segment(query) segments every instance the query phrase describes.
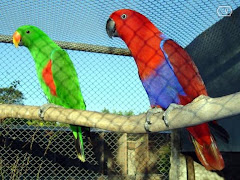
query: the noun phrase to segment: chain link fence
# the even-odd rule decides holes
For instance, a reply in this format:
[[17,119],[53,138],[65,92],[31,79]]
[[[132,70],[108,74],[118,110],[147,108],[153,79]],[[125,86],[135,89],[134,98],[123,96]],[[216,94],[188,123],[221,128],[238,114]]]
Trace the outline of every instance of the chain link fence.
[[77,158],[72,137],[72,133],[68,127],[34,126],[27,126],[25,120],[16,119],[16,125],[13,125],[13,119],[7,119],[1,127],[1,146],[0,150],[1,156],[1,168],[0,170],[2,179],[126,179],[127,177],[131,179],[159,179],[168,179],[170,164],[170,135],[166,133],[157,133],[146,135],[123,134],[101,131],[95,131],[91,132],[92,141],[90,142],[84,137],[86,160],[84,164]]
[[[100,179],[169,179],[171,147],[169,132],[142,134],[129,134],[115,133],[96,129],[92,129],[88,138],[84,132],[83,137],[86,158],[86,162],[82,163],[77,157],[71,130],[67,124],[21,119],[8,118],[1,122],[0,147],[0,179]],[[38,13],[48,22],[40,22],[36,23],[28,17],[20,23],[26,24],[30,22],[46,28],[50,36],[61,41],[57,41],[67,52],[76,70],[87,110],[116,113],[128,116],[145,112],[150,106],[148,99],[137,74],[137,68],[127,49],[119,49],[127,47],[121,42],[110,42],[105,40],[105,22],[113,9],[108,9],[108,13],[102,13],[102,7],[109,6],[105,1],[99,7],[92,2],[88,4],[84,3],[87,9],[95,8],[104,15],[98,25],[98,15],[90,19],[93,29],[89,25],[82,31],[79,39],[74,36],[77,28],[83,28],[82,24],[76,23],[76,28],[72,30],[69,21],[76,22],[72,14],[67,22],[65,15],[61,17],[62,22],[66,21],[68,26],[63,29],[56,23],[56,17],[50,20],[43,15],[44,9],[40,7]],[[9,25],[10,32],[5,27],[0,28],[1,39],[0,48],[1,69],[0,94],[0,103],[31,105],[41,105],[47,103],[47,99],[42,91],[36,74],[35,65],[31,55],[25,47],[20,47],[17,51],[11,43],[9,35],[15,31],[18,26]],[[216,8],[219,3],[184,3],[180,1],[172,4],[164,3],[155,14],[148,15],[157,24],[161,21],[156,18],[161,11],[166,13],[171,11],[176,17],[169,23],[163,12],[162,30],[178,41],[181,45],[185,46],[201,32],[219,20],[211,13],[214,11],[205,11],[202,17],[199,8],[206,7]],[[127,5],[122,1],[121,6],[113,6],[114,11],[125,6],[138,10],[143,13],[157,6],[155,1],[143,2],[149,6],[131,3]],[[35,12],[31,13],[30,9],[38,5],[45,6],[46,3],[38,4],[31,0],[26,7],[30,16],[36,16]],[[71,1],[68,5],[65,1],[66,9],[73,7],[77,11],[76,5],[80,6],[84,12],[83,6],[76,2]],[[182,28],[178,17],[180,15],[189,22]],[[103,27],[99,32],[99,41],[96,40],[94,27]],[[60,5],[59,2],[53,8],[57,15],[60,11],[56,8]],[[229,1],[233,8],[238,7],[237,2]],[[13,19],[13,14],[5,15],[5,19]],[[196,13],[190,17],[196,21],[189,21],[189,14]],[[24,9],[25,4],[20,3],[19,8]],[[185,9],[187,14],[182,14],[181,9]],[[53,35],[56,28],[59,36]],[[82,23],[86,23],[88,19],[81,20]],[[175,28],[166,25],[172,23]],[[3,2],[4,7],[10,4]],[[108,46],[115,46],[120,48],[113,48]],[[205,23],[207,18],[210,23]],[[51,9],[49,4],[47,10]],[[64,10],[64,5],[60,7]],[[189,33],[195,29],[194,33]],[[85,36],[89,32],[89,37]]]

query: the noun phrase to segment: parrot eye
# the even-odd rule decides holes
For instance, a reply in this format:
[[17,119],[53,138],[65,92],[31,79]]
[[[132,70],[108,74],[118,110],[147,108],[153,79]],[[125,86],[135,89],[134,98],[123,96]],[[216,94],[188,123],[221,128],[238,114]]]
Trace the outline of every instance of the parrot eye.
[[122,19],[126,19],[127,17],[127,15],[126,14],[122,14],[121,17]]
[[25,32],[28,34],[31,32],[28,30]]

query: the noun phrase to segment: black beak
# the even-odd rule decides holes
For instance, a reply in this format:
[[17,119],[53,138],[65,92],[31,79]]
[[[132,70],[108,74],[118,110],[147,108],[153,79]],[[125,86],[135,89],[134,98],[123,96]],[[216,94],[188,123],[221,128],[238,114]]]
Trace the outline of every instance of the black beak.
[[110,38],[115,37],[119,37],[119,36],[116,30],[116,26],[114,21],[110,18],[109,18],[106,25],[106,31],[108,35]]

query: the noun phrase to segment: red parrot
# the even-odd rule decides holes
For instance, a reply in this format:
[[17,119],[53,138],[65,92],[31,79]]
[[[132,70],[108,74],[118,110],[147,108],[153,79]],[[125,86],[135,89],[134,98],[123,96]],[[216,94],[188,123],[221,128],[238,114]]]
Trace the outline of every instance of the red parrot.
[[[150,20],[143,15],[135,11],[127,9],[122,9],[112,13],[106,24],[106,30],[109,37],[120,37],[126,44],[130,50],[138,68],[139,77],[147,94],[152,108],[157,107],[166,110],[171,103],[185,105],[191,102],[200,95],[208,95],[205,87],[197,68],[189,55],[182,47],[162,33]],[[221,154],[218,149],[214,138],[210,131],[209,125],[214,128],[219,136],[221,136],[224,141],[228,142],[229,135],[225,130],[214,121],[210,123],[204,123],[196,126],[188,127],[187,129],[190,134],[191,139],[195,147],[196,154],[201,163],[208,170],[222,170],[224,167],[224,161]]]

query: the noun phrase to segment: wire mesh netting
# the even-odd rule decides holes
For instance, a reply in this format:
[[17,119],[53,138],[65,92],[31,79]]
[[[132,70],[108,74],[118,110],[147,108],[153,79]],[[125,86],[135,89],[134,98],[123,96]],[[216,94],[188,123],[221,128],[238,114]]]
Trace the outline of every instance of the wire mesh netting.
[[[148,17],[163,32],[184,47],[188,44],[199,34],[222,18],[217,15],[217,8],[226,1],[214,2],[197,1],[185,3],[185,1],[168,2],[146,1],[139,2],[111,1],[88,2],[76,1],[0,1],[2,10],[0,18],[4,25],[0,29],[0,35],[7,35],[4,41],[0,44],[1,73],[0,90],[0,103],[28,105],[41,105],[48,102],[68,108],[92,110],[107,113],[113,113],[128,116],[145,112],[150,106],[159,106],[166,110],[170,103],[186,104],[190,102],[200,94],[207,94],[197,72],[193,72],[192,77],[186,77],[190,70],[195,70],[181,47],[164,38],[164,44],[167,40],[166,46],[174,51],[165,50],[169,56],[148,44],[148,38],[137,51],[132,53],[135,59],[140,57],[137,66],[126,50],[122,50],[123,54],[112,55],[113,48],[108,47],[126,48],[125,44],[119,39],[109,40],[105,28],[109,15],[117,9],[128,8],[136,10]],[[75,127],[69,128],[69,124],[22,119],[8,118],[1,123],[0,169],[1,179],[142,179],[169,179],[170,161],[170,133],[131,134],[110,132],[102,130],[90,130],[83,128],[83,139],[86,159],[84,164],[78,159],[71,129],[75,132],[75,142],[82,141],[79,128]],[[166,63],[158,69],[145,62],[151,60],[156,57],[169,58],[177,56],[184,61],[181,65],[173,63],[171,67]],[[36,28],[30,26],[17,28],[26,24],[32,24],[43,30],[52,38],[68,45],[64,52],[44,34]],[[17,50],[9,43],[8,36],[13,34],[17,30],[15,41],[21,36],[21,47]],[[151,73],[155,74],[148,81],[141,83],[137,72],[142,62],[145,66],[139,73],[141,80],[145,79]],[[228,1],[227,5],[234,11],[240,5],[237,1]],[[145,58],[145,47],[154,49],[154,56]],[[127,46],[131,48],[132,39],[125,39]],[[104,52],[98,54],[100,46],[106,46]],[[158,91],[152,91],[160,82],[162,86]],[[185,97],[189,87],[195,92]],[[72,42],[83,43],[81,47],[86,46],[85,50],[81,49],[79,45]],[[168,67],[178,70],[169,74]],[[83,156],[80,144],[80,151],[77,146],[77,151]],[[131,22],[122,26],[131,26]],[[159,43],[159,47],[163,49],[163,44]],[[182,81],[188,81],[184,86]],[[176,79],[176,74],[181,81]],[[179,93],[182,99],[178,99]],[[18,11],[22,13],[19,17]]]
[[[27,126],[15,126],[5,125],[1,127],[1,179],[29,179],[27,178],[51,179],[125,179],[126,176],[133,177],[137,176],[142,177],[146,176],[152,179],[168,179],[170,151],[169,142],[170,138],[168,134],[135,135],[106,132],[92,132],[93,140],[91,144],[86,139],[85,150],[87,163],[80,163],[76,156],[72,135],[68,128],[37,127]],[[12,124],[12,120],[8,119],[6,123]]]

